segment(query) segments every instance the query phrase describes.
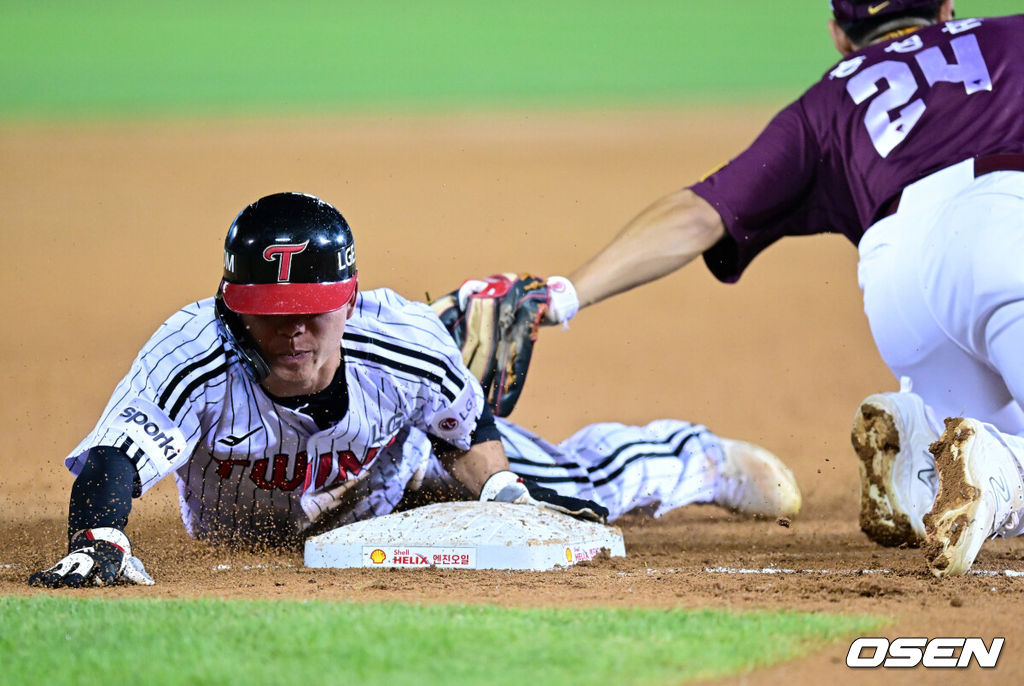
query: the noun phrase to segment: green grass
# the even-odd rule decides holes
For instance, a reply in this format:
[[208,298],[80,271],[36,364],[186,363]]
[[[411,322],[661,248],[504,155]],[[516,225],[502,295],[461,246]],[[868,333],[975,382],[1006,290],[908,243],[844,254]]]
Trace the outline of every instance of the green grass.
[[[362,0],[308,0],[292,3],[267,0],[176,0],[151,4],[120,0],[27,2],[0,0],[0,118],[129,116],[311,112],[395,109],[662,104],[796,94],[837,60],[825,31],[827,0],[732,0],[713,2],[690,0],[451,0],[366,2]],[[1005,14],[1020,11],[1019,0],[961,0],[959,14]]]
[[654,686],[741,672],[806,653],[828,641],[865,634],[881,624],[878,618],[768,612],[737,614],[721,611],[503,609],[491,606],[432,606],[306,602],[255,602],[80,599],[39,595],[0,598],[0,667],[3,684],[125,683],[131,676],[146,683],[207,684],[347,683],[427,686],[433,684],[485,684],[489,686],[583,684],[590,686],[638,684]]

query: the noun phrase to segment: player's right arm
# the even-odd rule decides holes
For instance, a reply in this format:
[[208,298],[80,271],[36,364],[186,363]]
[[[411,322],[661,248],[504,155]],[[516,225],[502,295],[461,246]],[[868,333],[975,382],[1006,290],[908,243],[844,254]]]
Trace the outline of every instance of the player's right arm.
[[[111,446],[98,446],[88,450],[81,470],[72,487],[69,506],[68,529],[68,555],[51,568],[34,574],[28,580],[30,585],[52,587],[74,587],[90,584],[105,585],[127,580],[151,585],[152,581],[140,563],[134,564],[129,541],[124,531],[131,508],[132,495],[138,481],[136,469],[124,452]],[[142,573],[137,577],[124,574],[130,563]]]
[[219,391],[209,389],[226,370],[227,358],[211,309],[200,302],[184,308],[165,322],[140,352],[127,375],[119,383],[95,428],[64,461],[76,478],[71,491],[68,526],[69,554],[51,568],[30,576],[29,584],[55,587],[126,582],[153,583],[132,553],[125,531],[133,497],[139,497],[158,480],[187,462],[199,439],[201,407]]
[[706,201],[688,189],[683,189],[660,198],[629,222],[615,238],[601,251],[570,275],[569,279],[575,286],[581,308],[667,275],[681,268],[719,241],[726,231],[723,221],[716,210]]

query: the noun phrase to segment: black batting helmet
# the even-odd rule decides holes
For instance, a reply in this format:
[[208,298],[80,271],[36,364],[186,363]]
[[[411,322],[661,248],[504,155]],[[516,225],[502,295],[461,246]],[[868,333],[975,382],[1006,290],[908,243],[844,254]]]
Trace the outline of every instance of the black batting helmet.
[[270,370],[256,343],[242,322],[241,314],[276,315],[316,314],[336,311],[355,299],[357,291],[357,275],[353,237],[349,225],[337,209],[313,196],[299,193],[279,193],[262,198],[248,206],[237,215],[228,232],[225,242],[223,278],[217,293],[215,311],[225,337],[238,354],[244,367],[257,383],[264,381]]
[[313,196],[296,193],[280,193],[261,198],[241,211],[231,226],[225,239],[224,272],[220,293],[226,306],[234,312],[244,314],[308,314],[335,311],[351,301],[357,288],[354,240],[349,225],[337,209]]

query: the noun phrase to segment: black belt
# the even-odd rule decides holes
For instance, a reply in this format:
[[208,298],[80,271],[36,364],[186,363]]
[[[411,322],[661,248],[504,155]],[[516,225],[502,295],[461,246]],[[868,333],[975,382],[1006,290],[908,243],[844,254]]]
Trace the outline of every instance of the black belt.
[[[974,174],[975,178],[997,171],[1024,171],[1024,153],[1004,153],[978,156],[974,158]],[[896,213],[899,207],[902,191],[884,205],[878,214],[876,221]]]

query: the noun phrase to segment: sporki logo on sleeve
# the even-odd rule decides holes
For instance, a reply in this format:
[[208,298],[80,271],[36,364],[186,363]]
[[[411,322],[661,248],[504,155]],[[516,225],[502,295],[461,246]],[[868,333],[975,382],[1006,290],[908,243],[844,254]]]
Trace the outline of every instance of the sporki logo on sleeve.
[[157,405],[137,397],[129,400],[118,415],[118,422],[121,426],[121,430],[138,445],[148,458],[165,470],[181,455],[187,444],[182,431]]
[[951,668],[965,669],[970,667],[973,660],[981,668],[995,668],[1005,640],[1002,636],[993,638],[989,647],[980,637],[938,637],[930,639],[923,637],[899,637],[890,642],[886,637],[862,637],[854,640],[849,649],[846,660],[847,666],[853,668],[910,668],[922,665],[926,668]]

